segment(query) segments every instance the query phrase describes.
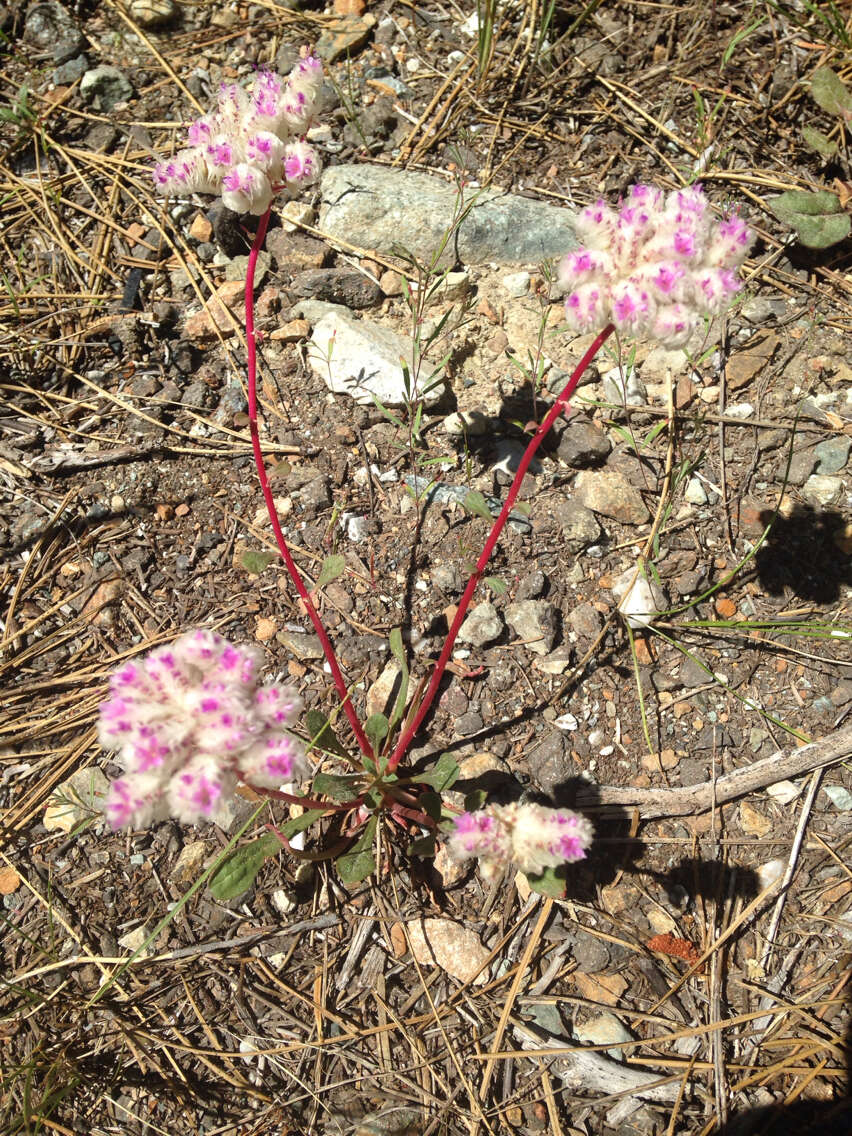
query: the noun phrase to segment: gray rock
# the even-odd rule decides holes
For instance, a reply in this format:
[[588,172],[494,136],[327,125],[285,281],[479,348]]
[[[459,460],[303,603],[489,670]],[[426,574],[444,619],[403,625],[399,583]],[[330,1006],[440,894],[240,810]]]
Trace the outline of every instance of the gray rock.
[[103,110],[109,111],[117,104],[131,99],[135,93],[131,83],[119,69],[110,65],[102,65],[85,73],[82,78],[79,89],[82,96],[86,101]]
[[211,390],[207,383],[199,380],[190,384],[186,389],[181,398],[181,404],[192,409],[201,409],[208,405],[211,399]]
[[86,54],[80,54],[57,67],[53,73],[52,82],[58,86],[69,85],[82,77],[89,67],[89,62]]
[[814,454],[818,460],[815,472],[819,475],[829,475],[837,473],[844,469],[848,460],[852,440],[847,437],[828,438],[814,448]]
[[23,39],[25,44],[39,52],[49,52],[55,65],[61,65],[80,53],[86,47],[86,39],[68,11],[59,3],[54,0],[43,0],[43,2],[31,4],[28,8],[24,22]]
[[787,310],[786,302],[782,297],[772,299],[760,297],[756,297],[743,303],[739,309],[739,315],[753,325],[761,325],[777,319],[783,318]]
[[626,524],[641,524],[650,520],[650,514],[638,490],[631,485],[618,470],[601,470],[599,471],[583,471],[577,478],[577,495],[580,502],[594,512]]
[[375,306],[382,300],[382,293],[378,284],[359,272],[349,269],[307,269],[292,276],[291,288],[296,296],[338,304],[358,310]]
[[516,601],[539,598],[544,591],[547,584],[547,577],[539,569],[529,573],[522,578],[518,585],[515,596]]
[[612,449],[611,442],[605,433],[584,415],[577,414],[555,425],[554,429],[558,431],[558,443],[556,452],[559,459],[572,468],[577,469],[599,466],[605,462]]
[[431,577],[433,583],[436,587],[449,594],[456,594],[461,591],[463,584],[461,573],[455,565],[440,564],[432,569]]
[[550,602],[538,600],[524,600],[510,605],[506,611],[506,619],[527,650],[539,655],[546,655],[552,649],[557,629],[556,608]]
[[843,478],[814,474],[808,478],[802,490],[803,497],[811,504],[824,507],[833,503],[843,489]]
[[[345,165],[328,168],[322,176],[320,226],[327,234],[376,251],[392,253],[394,246],[402,246],[418,256],[429,259],[441,243],[456,205],[456,190],[452,185],[426,174],[370,165]],[[562,255],[576,247],[571,214],[566,209],[492,189],[477,191],[475,204],[459,228],[457,239],[450,243],[443,256],[444,264],[459,260],[467,264],[497,263],[506,265],[534,264]]]
[[536,660],[534,664],[537,670],[545,674],[554,675],[564,674],[573,661],[573,650],[569,645],[564,644],[555,649],[551,653]]
[[277,632],[276,639],[278,643],[300,660],[318,659],[323,657],[323,650],[318,636],[313,633],[286,631]]
[[327,478],[322,475],[311,480],[300,490],[294,496],[308,514],[313,515],[331,506],[332,500]]
[[[245,255],[238,255],[231,258],[225,266],[225,281],[245,281],[247,274],[249,256]],[[262,284],[268,274],[271,263],[271,255],[265,250],[261,250],[257,258],[255,270],[254,284],[256,289]]]
[[468,711],[457,718],[454,723],[454,730],[457,735],[462,736],[471,736],[476,734],[484,728],[483,720],[480,714],[474,711]]
[[463,622],[459,631],[458,638],[475,646],[482,646],[498,638],[503,633],[503,622],[497,610],[491,602],[485,601],[475,606],[469,613]]
[[566,755],[566,745],[564,736],[559,730],[552,730],[526,752],[526,759],[531,775],[544,792],[552,794],[556,786],[565,781],[572,773],[573,768],[570,757]]
[[593,513],[577,500],[573,499],[561,500],[551,508],[551,515],[561,528],[566,550],[570,553],[578,553],[599,539],[602,531]]
[[[814,471],[818,460],[814,448],[810,447],[794,451],[790,462],[788,480],[790,484],[802,486]],[[786,454],[782,459],[782,463],[779,473],[783,474],[786,464]]]
[[374,406],[374,397],[385,407],[398,408],[421,398],[427,406],[436,405],[445,394],[446,388],[443,378],[426,390],[406,392],[400,360],[411,358],[411,342],[388,328],[335,311],[326,314],[316,323],[311,338],[310,363],[332,392],[349,394],[360,404]]
[[606,968],[610,960],[610,953],[606,943],[592,934],[583,930],[578,930],[569,936],[572,941],[572,954],[578,971],[585,973],[599,973]]
[[601,615],[591,603],[583,602],[576,607],[567,615],[568,623],[580,640],[593,641],[600,632],[603,626],[603,620]]

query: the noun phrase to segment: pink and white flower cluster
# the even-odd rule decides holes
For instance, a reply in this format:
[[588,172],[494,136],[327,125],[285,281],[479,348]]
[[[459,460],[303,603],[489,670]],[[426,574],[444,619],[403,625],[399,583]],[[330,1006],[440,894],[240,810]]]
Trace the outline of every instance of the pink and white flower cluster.
[[736,274],[752,243],[753,235],[736,213],[717,221],[701,188],[697,186],[668,193],[647,185],[633,185],[617,210],[600,200],[580,211],[575,226],[582,247],[564,257],[559,267],[559,283],[569,291],[565,303],[568,326],[580,332],[598,331],[611,322],[619,331],[633,335],[644,334],[670,347],[683,347],[703,316],[723,313],[741,286]]
[[158,189],[167,194],[220,193],[226,206],[239,213],[264,214],[276,192],[285,187],[294,192],[316,180],[322,167],[315,150],[303,140],[316,107],[323,77],[322,62],[309,54],[296,65],[286,82],[274,72],[260,71],[247,91],[235,84],[220,85],[217,110],[191,123],[188,133],[189,147],[156,166],[152,175]]
[[259,648],[234,645],[211,631],[197,629],[154,651],[143,660],[126,664],[110,678],[110,696],[100,707],[99,737],[103,747],[116,750],[125,774],[111,784],[105,810],[114,829],[130,824],[139,827],[172,816],[186,824],[215,819],[221,806],[232,795],[239,779],[260,787],[276,787],[300,774],[303,763],[302,747],[285,729],[302,706],[296,691],[279,685],[257,685],[263,657]]
[[480,873],[488,880],[496,879],[511,861],[527,874],[539,875],[545,868],[578,861],[584,858],[592,840],[593,830],[590,822],[572,811],[533,804],[512,803],[507,805],[490,805],[480,811],[463,813],[455,819],[454,828],[447,842],[448,853],[456,860],[479,858]]

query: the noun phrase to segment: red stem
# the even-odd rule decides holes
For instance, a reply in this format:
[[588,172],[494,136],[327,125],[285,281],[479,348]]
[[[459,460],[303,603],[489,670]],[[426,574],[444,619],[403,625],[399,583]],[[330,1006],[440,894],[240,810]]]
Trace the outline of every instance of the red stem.
[[248,259],[245,287],[245,320],[247,345],[248,399],[249,425],[255,463],[262,492],[277,544],[289,575],[298,593],[319,638],[346,716],[363,753],[372,758],[373,751],[352,705],[347,687],[328,636],[292,557],[282,531],[265,468],[258,430],[257,418],[256,344],[255,339],[253,294],[255,269],[258,255],[264,241],[270,217],[269,208],[260,219]]
[[401,760],[427,713],[436,694],[458,633],[481,577],[509,515],[519,491],[525,474],[536,452],[558,416],[563,411],[587,367],[615,328],[610,324],[597,336],[576,367],[571,377],[531,440],[522,457],[503,506],[495,522],[462,597],[424,697],[416,713],[401,736],[387,764],[387,772],[393,772]]

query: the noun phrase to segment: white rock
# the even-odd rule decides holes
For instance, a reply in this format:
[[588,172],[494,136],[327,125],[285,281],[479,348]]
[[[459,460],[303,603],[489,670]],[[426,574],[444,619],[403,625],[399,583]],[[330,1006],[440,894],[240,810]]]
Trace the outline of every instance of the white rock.
[[790,803],[800,795],[801,788],[788,779],[767,787],[766,792],[770,797],[780,804],[785,805]]
[[528,294],[531,277],[529,273],[523,271],[504,276],[501,280],[502,286],[511,298],[522,298]]
[[[130,953],[134,953],[140,948],[147,938],[150,933],[150,929],[144,924],[121,936],[118,940],[118,945]],[[155,953],[152,943],[139,957],[149,957]]]
[[807,479],[802,490],[802,495],[808,502],[820,506],[826,506],[832,503],[842,490],[843,486],[843,479],[837,476],[814,474]]
[[[622,1043],[634,1040],[633,1036],[615,1015],[605,1012],[591,1019],[575,1029],[575,1034],[578,1040],[588,1044],[599,1045],[611,1043]],[[609,1049],[605,1051],[613,1060],[624,1061],[625,1051],[619,1049]]]
[[[656,583],[648,580],[641,570],[638,575],[636,567],[630,567],[615,580],[612,587],[613,594],[618,602],[618,609],[633,629],[649,626],[660,612],[666,609],[667,603],[665,595]],[[634,576],[636,581],[631,586]]]
[[[336,311],[326,313],[316,322],[311,338],[310,363],[332,392],[350,394],[359,404],[374,405],[373,396],[385,407],[404,407],[409,400],[418,401],[418,391],[406,392],[401,361],[411,358],[411,342],[389,329],[365,320],[357,320],[348,313]],[[422,393],[423,402],[430,407],[439,402],[445,392],[445,383],[443,379]]]
[[779,858],[765,863],[759,868],[757,873],[760,886],[762,891],[781,879],[787,867],[787,861]]
[[830,799],[835,808],[841,811],[847,811],[852,810],[852,794],[843,786],[836,785],[832,786],[824,786],[823,791]]
[[621,368],[617,367],[607,372],[603,377],[604,400],[617,406],[641,405],[645,403],[647,396],[646,390],[635,368],[631,368],[625,379]]
[[726,416],[738,419],[746,419],[754,415],[754,407],[749,403],[740,403],[726,408],[725,413]]
[[273,906],[280,915],[286,916],[292,913],[297,907],[297,903],[289,890],[282,888],[273,891],[270,898]]
[[559,729],[566,732],[572,732],[578,729],[579,723],[577,719],[573,714],[565,713],[554,720],[553,725]]
[[341,517],[340,524],[344,530],[346,537],[354,543],[359,543],[366,539],[369,529],[368,519],[360,514],[355,514],[348,512],[344,512]]
[[401,667],[395,658],[387,663],[377,680],[369,688],[366,698],[366,713],[368,718],[374,714],[381,713],[389,717],[392,713],[401,678]]
[[449,919],[435,918],[425,918],[406,924],[413,954],[421,966],[430,967],[436,965],[462,982],[473,981],[473,985],[484,985],[489,979],[487,968],[474,978],[490,954],[473,931]]
[[54,791],[49,800],[43,819],[43,824],[48,831],[59,831],[68,834],[83,822],[94,819],[99,819],[98,814],[102,814],[109,783],[99,767],[90,766],[76,771]]
[[707,503],[708,499],[706,491],[703,484],[699,478],[693,477],[688,482],[684,495],[687,502],[696,505],[703,505]]

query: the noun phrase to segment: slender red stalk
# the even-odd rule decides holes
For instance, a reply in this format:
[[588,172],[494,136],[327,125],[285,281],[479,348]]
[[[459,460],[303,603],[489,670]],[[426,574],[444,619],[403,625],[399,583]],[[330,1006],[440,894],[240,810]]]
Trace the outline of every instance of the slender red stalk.
[[531,440],[522,457],[503,506],[495,522],[462,597],[422,702],[402,734],[387,764],[387,772],[393,772],[416,734],[431,705],[450,657],[457,635],[484,570],[508,518],[526,472],[536,452],[558,416],[565,409],[585,370],[615,328],[610,324],[597,336],[576,367],[571,377]]
[[299,595],[319,638],[346,716],[363,753],[372,758],[373,750],[364,732],[353,706],[331,643],[291,554],[283,534],[265,468],[257,424],[256,348],[254,322],[254,303],[253,296],[255,268],[259,252],[263,244],[271,212],[267,210],[260,219],[248,259],[245,289],[245,320],[247,345],[248,401],[249,427],[255,463],[261,488],[277,544],[289,575]]

